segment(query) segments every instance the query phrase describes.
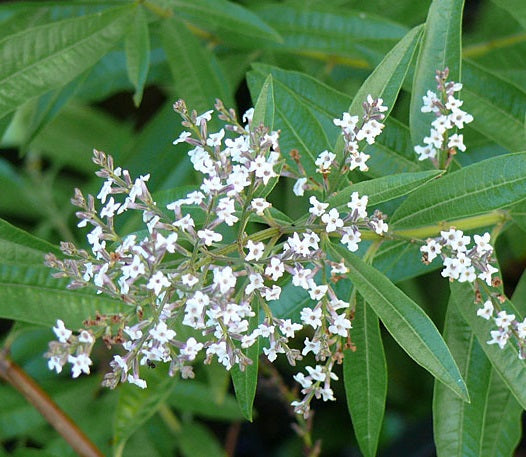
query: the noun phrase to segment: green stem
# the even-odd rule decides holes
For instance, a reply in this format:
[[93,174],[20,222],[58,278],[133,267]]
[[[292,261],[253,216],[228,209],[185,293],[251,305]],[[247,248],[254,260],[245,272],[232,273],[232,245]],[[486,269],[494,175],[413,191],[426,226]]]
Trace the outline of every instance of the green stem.
[[166,404],[163,404],[159,407],[158,412],[160,416],[163,421],[172,432],[177,435],[182,431],[181,423],[173,412]]

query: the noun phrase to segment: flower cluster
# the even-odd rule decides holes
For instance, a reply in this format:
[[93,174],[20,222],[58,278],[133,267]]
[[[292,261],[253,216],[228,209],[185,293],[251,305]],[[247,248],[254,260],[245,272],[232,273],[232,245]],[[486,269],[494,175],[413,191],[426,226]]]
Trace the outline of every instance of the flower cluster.
[[[377,211],[369,216],[367,212],[368,197],[353,191],[345,207],[332,207],[311,195],[309,217],[299,223],[287,225],[274,219],[272,205],[265,199],[284,164],[279,147],[279,133],[252,123],[254,110],[247,111],[239,123],[234,110],[227,110],[218,100],[215,109],[225,128],[209,133],[213,110],[200,115],[189,111],[182,100],[173,105],[186,129],[173,143],[187,143],[192,147],[188,154],[195,170],[203,175],[200,185],[181,198],[158,204],[148,189],[149,175],[132,178],[128,170],[115,167],[112,157],[94,150],[94,162],[101,168],[96,174],[105,180],[96,198],[77,189],[72,201],[78,208],[79,227],[92,227],[86,237],[91,249],[79,249],[71,243],[61,243],[64,259],[48,254],[47,265],[59,271],[54,276],[70,278],[69,288],[91,287],[128,305],[123,312],[113,315],[99,315],[87,321],[77,337],[58,320],[55,330],[58,340],[51,343],[47,354],[49,367],[59,372],[68,361],[73,364],[73,376],[89,372],[91,347],[99,336],[109,346],[116,345],[123,350],[114,356],[103,384],[112,388],[120,382],[130,382],[144,389],[147,383],[141,376],[141,366],[153,367],[159,362],[170,364],[169,374],[188,378],[194,375],[192,365],[197,358],[209,363],[215,358],[229,371],[235,364],[242,370],[252,362],[245,351],[259,341],[267,358],[273,362],[281,352],[292,365],[312,352],[316,361],[315,367],[306,367],[309,376],[297,375],[305,398],[294,403],[295,410],[307,417],[312,397],[334,400],[329,380],[337,378],[332,371],[334,363],[340,363],[351,325],[352,306],[338,297],[333,286],[347,271],[343,262],[327,258],[323,245],[331,237],[337,237],[351,251],[357,251],[363,229],[383,236],[388,230],[384,215]],[[301,310],[299,323],[273,313],[273,303],[280,299],[286,277],[312,302]],[[362,127],[342,126],[346,137],[371,143],[381,130],[377,121],[385,107],[369,97]],[[140,212],[145,229],[122,238],[115,230],[115,218],[127,212]],[[298,332],[311,329],[312,334],[304,340],[303,349],[294,349],[289,344]],[[250,234],[247,230],[250,221],[266,224],[267,229]],[[325,177],[331,168],[319,162]]]
[[[443,164],[446,168],[457,150],[466,151],[462,134],[451,133],[455,130],[463,129],[464,125],[473,121],[473,116],[460,108],[463,104],[462,100],[455,98],[455,93],[462,89],[462,84],[447,80],[449,72],[447,68],[443,71],[437,71],[437,93],[429,90],[423,98],[423,105],[420,112],[434,114],[435,118],[432,122],[429,136],[423,139],[424,145],[417,145],[414,149],[420,161],[430,158],[437,168]],[[446,162],[441,162],[442,158]]]
[[492,286],[492,275],[499,270],[491,265],[493,249],[490,243],[490,234],[486,232],[483,236],[478,235],[474,235],[475,246],[469,247],[472,238],[456,228],[451,228],[447,231],[441,231],[441,236],[436,238],[428,238],[426,244],[419,249],[423,254],[423,260],[426,264],[432,262],[436,257],[441,256],[444,267],[441,273],[443,277],[448,277],[451,281],[468,282],[473,283],[478,278],[486,282],[487,286]]

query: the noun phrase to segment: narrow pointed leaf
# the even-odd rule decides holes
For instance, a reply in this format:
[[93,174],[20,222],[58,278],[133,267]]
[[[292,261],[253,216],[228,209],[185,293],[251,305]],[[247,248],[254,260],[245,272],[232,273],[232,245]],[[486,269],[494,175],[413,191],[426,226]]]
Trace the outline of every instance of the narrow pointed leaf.
[[[483,350],[494,368],[500,376],[508,388],[513,394],[522,407],[526,409],[526,392],[524,388],[524,380],[526,377],[526,362],[519,359],[518,347],[510,342],[501,350],[496,344],[488,345],[487,342],[490,338],[490,331],[495,329],[495,324],[480,317],[476,313],[478,307],[474,302],[474,293],[470,284],[454,282],[450,284],[452,302],[457,306],[460,312],[476,336]],[[521,319],[510,301],[506,301],[503,307],[509,312],[514,312],[519,320]]]
[[420,172],[406,173],[402,173],[364,181],[354,184],[338,192],[327,200],[331,207],[339,207],[347,204],[350,200],[350,196],[352,192],[357,192],[361,195],[368,195],[368,205],[373,206],[409,194],[428,182],[433,180],[443,173],[439,170],[429,170]]
[[503,78],[470,61],[463,61],[463,89],[460,96],[464,101],[465,110],[474,115],[474,121],[469,125],[475,130],[506,148],[511,152],[517,152],[525,149],[526,139],[525,123],[526,113],[526,92]]
[[345,350],[343,368],[347,404],[352,420],[354,430],[362,453],[367,457],[375,457],[384,415],[387,390],[387,368],[381,335],[377,316],[361,296],[358,296],[352,330],[352,340],[356,350]]
[[388,331],[409,356],[465,401],[470,401],[467,389],[456,364],[448,348],[434,324],[419,306],[376,269],[369,265],[342,246],[331,245],[330,249],[335,258],[344,258],[346,263],[350,266],[349,277],[358,291],[364,298],[381,320]]
[[231,91],[219,65],[214,55],[206,48],[200,42],[190,31],[184,23],[174,19],[164,20],[161,30],[163,47],[165,51],[172,75],[177,95],[185,99],[190,109],[195,109],[200,112],[210,109],[213,105],[216,98],[220,98],[228,108],[234,105]]
[[[231,374],[238,404],[243,415],[247,420],[252,421],[253,417],[253,404],[256,392],[258,376],[258,370],[260,347],[259,337],[256,342],[249,348],[245,351],[245,355],[253,362],[241,371],[238,364],[234,365],[231,370]],[[259,323],[259,300],[253,308],[255,316],[251,317],[249,323],[249,332],[256,328]]]
[[274,91],[272,74],[269,74],[266,79],[254,105],[254,112],[252,122],[256,127],[262,124],[271,130],[273,129],[274,123],[275,104],[274,99]]
[[133,25],[128,32],[125,39],[125,46],[127,70],[128,76],[135,88],[135,92],[133,98],[135,106],[139,106],[142,99],[143,92],[147,77],[150,60],[150,43],[148,25],[145,13],[142,7],[137,7],[133,20]]
[[410,123],[411,135],[414,145],[422,143],[424,137],[429,135],[430,124],[433,119],[431,114],[421,114],[422,98],[428,90],[436,91],[436,83],[435,76],[437,70],[449,69],[449,80],[460,81],[461,69],[461,31],[462,15],[464,0],[443,0],[441,1],[433,1],[430,6],[425,26],[425,30],[419,55],[417,60],[412,90],[410,113]]
[[445,323],[444,337],[457,363],[465,381],[470,395],[470,404],[466,403],[454,395],[441,383],[435,382],[433,405],[434,433],[438,457],[478,457],[482,455],[482,445],[488,409],[488,398],[491,386],[492,368],[473,332],[465,321],[455,305],[451,303],[448,307]]
[[260,47],[262,41],[281,42],[281,37],[270,25],[259,17],[253,12],[234,2],[223,0],[170,0],[176,13],[198,27],[213,33],[226,42],[234,46],[247,48]]
[[517,203],[526,198],[526,153],[515,153],[500,156],[482,161],[466,167],[427,184],[418,189],[405,200],[391,218],[391,223],[397,227],[412,227],[477,215],[506,207]]
[[62,86],[93,65],[113,47],[123,37],[129,22],[129,16],[134,7],[130,4],[94,14],[51,23],[30,28],[6,37],[0,41],[0,60],[2,64],[0,68],[0,117],[8,113],[27,101],[57,87]]
[[369,94],[374,98],[383,98],[383,104],[389,109],[383,114],[387,117],[392,109],[399,93],[415,51],[420,41],[423,28],[422,26],[417,26],[409,31],[398,43],[384,58],[362,85],[353,98],[353,102],[349,108],[348,112],[353,115],[363,116],[363,110],[362,105]]

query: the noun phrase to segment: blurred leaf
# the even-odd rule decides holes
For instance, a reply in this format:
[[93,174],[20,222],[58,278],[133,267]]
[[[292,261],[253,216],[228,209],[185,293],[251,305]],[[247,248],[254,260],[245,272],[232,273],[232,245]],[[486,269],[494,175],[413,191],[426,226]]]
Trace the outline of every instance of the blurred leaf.
[[38,99],[35,104],[36,106],[31,120],[31,124],[26,133],[24,140],[25,146],[32,142],[37,134],[50,122],[55,118],[64,106],[76,93],[85,80],[87,75],[86,73],[82,73],[64,86],[45,94]]
[[[40,151],[44,156],[52,159],[55,164],[62,166],[67,166],[79,171],[91,174],[96,170],[96,166],[92,163],[93,148],[103,150],[118,160],[124,145],[133,140],[131,125],[120,122],[102,111],[91,107],[70,103],[63,108],[57,117],[44,127],[31,143],[30,147]],[[107,135],[110,130],[112,135]]]
[[352,339],[355,349],[348,349],[344,351],[343,371],[347,403],[352,420],[353,427],[361,450],[365,457],[375,456],[383,420],[387,390],[387,368],[381,335],[379,327],[378,317],[360,295],[358,295],[352,329]]
[[453,358],[435,325],[419,306],[399,289],[381,273],[350,252],[343,246],[330,245],[330,250],[335,258],[344,258],[350,269],[348,275],[357,290],[371,307],[396,341],[409,356],[465,401],[469,401],[469,396],[464,382]]
[[0,41],[0,53],[2,64],[0,71],[0,118],[23,103],[56,87],[64,85],[95,63],[120,40],[126,29],[133,6],[127,5],[95,14],[77,18],[68,19],[27,29],[7,37]]
[[135,92],[133,97],[134,103],[136,107],[140,105],[142,99],[144,87],[148,74],[150,55],[150,45],[148,23],[143,9],[140,5],[136,10],[133,20],[133,25],[127,33],[125,39],[125,46],[127,70],[128,76],[135,88]]
[[[198,416],[210,419],[230,421],[242,419],[243,416],[236,400],[233,396],[227,394],[221,403],[216,400],[210,386],[200,382],[191,380],[186,380],[183,382],[177,383],[171,393],[167,400],[170,405],[176,409],[183,412],[189,412]],[[223,372],[227,372],[222,365],[220,368]]]
[[425,25],[425,30],[419,55],[417,60],[412,89],[410,113],[410,123],[411,137],[414,145],[420,144],[425,136],[429,135],[430,124],[432,119],[431,114],[421,114],[422,98],[428,90],[436,91],[436,82],[435,78],[437,70],[449,69],[449,79],[459,83],[461,74],[461,25],[464,0],[443,0],[439,2],[435,1],[431,3]]
[[182,424],[180,433],[177,434],[177,444],[181,452],[184,457],[195,457],[199,456],[208,457],[224,457],[225,453],[214,434],[205,426],[195,422],[188,422]]
[[[523,387],[523,381],[526,375],[526,362],[519,359],[518,347],[510,342],[501,350],[497,345],[488,345],[487,342],[490,337],[490,331],[495,329],[495,322],[483,319],[476,314],[477,306],[474,302],[475,300],[474,293],[470,284],[454,282],[450,283],[451,297],[451,301],[458,309],[467,323],[471,328],[487,357],[508,388],[513,394],[523,408],[526,408],[526,392]],[[507,300],[502,306],[509,312],[513,312],[517,316],[517,320],[522,320],[518,312],[517,313],[511,301]]]
[[502,8],[506,11],[515,19],[520,23],[522,27],[526,29],[526,3],[521,0],[492,0],[495,4]]
[[476,163],[444,176],[419,188],[405,200],[391,218],[391,224],[396,227],[414,227],[476,215],[509,206],[526,198],[526,153],[516,153],[503,155]]
[[119,398],[117,406],[114,412],[114,437],[113,441],[115,457],[122,457],[126,443],[132,434],[152,416],[169,396],[175,384],[176,380],[168,376],[166,371],[162,367],[158,367],[154,370],[144,371],[142,373],[147,382],[148,386],[146,389],[142,389],[130,383],[126,383],[120,386]]
[[407,28],[374,15],[357,11],[351,11],[340,9],[332,10],[325,4],[323,9],[303,4],[299,6],[280,4],[260,4],[254,10],[261,18],[271,24],[283,39],[283,44],[267,43],[268,48],[304,55],[329,58],[335,56],[353,59],[353,63],[358,66],[369,66],[361,58],[360,45],[375,45],[384,53],[406,34]]
[[[244,351],[245,355],[253,362],[245,367],[244,371],[241,371],[238,364],[234,364],[230,371],[239,407],[244,417],[250,421],[253,421],[253,404],[255,396],[258,378],[258,372],[260,348],[260,338],[258,337],[256,342],[250,347]],[[257,299],[252,307],[255,315],[249,319],[249,328],[248,333],[250,333],[259,325],[259,299]]]
[[195,109],[201,112],[212,108],[216,98],[220,98],[227,107],[233,106],[231,90],[214,55],[206,48],[200,42],[188,29],[185,24],[175,19],[169,19],[164,21],[161,29],[163,46],[169,63],[175,88],[178,96],[185,99],[189,109]]
[[198,27],[211,32],[227,43],[236,47],[243,47],[252,48],[261,46],[261,41],[282,42],[281,37],[273,28],[254,13],[241,5],[225,0],[169,0],[177,15],[182,17]]
[[462,78],[464,83],[461,95],[464,101],[463,107],[474,116],[474,121],[469,125],[481,134],[504,146],[511,152],[524,150],[526,141],[525,121],[526,115],[526,91],[519,88],[504,79],[469,61],[464,61]]

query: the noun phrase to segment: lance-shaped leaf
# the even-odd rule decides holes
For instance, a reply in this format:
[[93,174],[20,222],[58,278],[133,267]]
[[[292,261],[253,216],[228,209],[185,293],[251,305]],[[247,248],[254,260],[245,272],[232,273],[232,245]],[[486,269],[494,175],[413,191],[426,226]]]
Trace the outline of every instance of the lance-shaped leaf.
[[432,118],[431,114],[425,115],[420,111],[422,104],[422,98],[428,90],[436,91],[436,83],[435,76],[437,70],[443,70],[449,68],[449,79],[460,82],[461,66],[461,25],[464,0],[444,0],[432,2],[429,9],[421,48],[418,57],[414,77],[411,100],[410,115],[410,122],[411,136],[414,144],[420,144],[425,136],[428,136]]
[[474,115],[474,120],[469,126],[499,144],[505,147],[511,152],[524,150],[526,142],[525,120],[526,114],[526,92],[503,78],[490,72],[484,68],[472,62],[464,61],[462,77],[463,81],[463,89],[460,96],[464,101],[465,110]]
[[353,98],[353,101],[348,111],[353,115],[363,116],[363,110],[362,105],[369,94],[374,98],[383,98],[383,104],[389,109],[383,114],[387,117],[392,109],[405,78],[407,72],[414,53],[420,41],[423,27],[420,25],[410,30],[384,58],[362,85]]
[[352,330],[352,340],[355,346],[355,350],[345,350],[343,368],[345,389],[348,408],[351,415],[354,430],[362,453],[367,457],[375,457],[385,409],[385,403],[387,391],[387,368],[379,326],[378,318],[369,305],[358,294]]
[[526,3],[521,0],[492,0],[494,3],[505,10],[515,19],[526,29]]
[[515,153],[500,156],[482,161],[466,167],[423,186],[407,198],[393,215],[390,222],[396,227],[413,227],[477,215],[506,207],[517,203],[526,198],[526,153]]
[[342,246],[331,245],[330,250],[335,258],[344,258],[350,269],[348,274],[356,289],[364,298],[381,320],[385,327],[397,342],[413,360],[423,367],[465,401],[470,401],[467,389],[456,364],[448,348],[433,322],[416,303],[399,289],[387,278],[381,273]]
[[437,170],[429,170],[418,172],[397,174],[364,181],[354,184],[338,192],[327,200],[331,207],[339,207],[347,204],[350,200],[350,196],[352,192],[357,192],[361,195],[368,195],[368,205],[373,206],[411,193],[424,184],[433,180],[444,172]]
[[[232,367],[231,372],[232,379],[239,407],[244,417],[252,422],[253,412],[253,405],[257,384],[260,347],[259,337],[257,341],[249,348],[245,351],[245,355],[253,362],[242,371],[237,364]],[[253,331],[259,324],[259,299],[253,309],[255,316],[251,317],[249,323],[249,332]]]
[[249,48],[260,47],[262,41],[281,42],[281,37],[270,25],[251,11],[236,3],[224,0],[170,0],[175,12],[196,26],[204,29],[213,33],[226,42],[236,47],[244,47]]
[[0,41],[0,60],[2,64],[0,68],[0,118],[25,102],[50,90],[65,84],[94,64],[112,48],[123,36],[128,26],[130,14],[134,7],[133,5],[126,5],[91,15],[59,21],[30,28],[6,37]]
[[127,70],[128,76],[135,88],[135,92],[133,98],[135,106],[139,106],[142,99],[143,92],[148,72],[150,60],[150,43],[147,19],[143,8],[139,6],[136,11],[133,21],[133,26],[126,35],[125,46]]
[[[513,394],[522,407],[526,409],[526,392],[524,388],[524,380],[526,376],[526,361],[519,359],[518,347],[511,341],[501,349],[495,344],[490,345],[486,342],[491,339],[490,332],[496,328],[493,321],[484,319],[476,315],[477,306],[474,302],[474,293],[470,284],[454,282],[450,284],[451,296],[451,302],[455,304],[477,338],[481,346],[489,360],[508,388]],[[508,299],[502,306],[509,312],[513,313],[520,319],[519,314]]]
[[481,447],[484,434],[485,421],[488,404],[488,395],[490,390],[492,369],[490,364],[475,336],[459,312],[455,304],[449,303],[445,321],[444,337],[460,369],[469,391],[471,403],[467,404],[454,395],[440,383],[435,382],[433,405],[434,433],[438,457],[465,456],[471,456],[476,457],[481,456]]
[[274,125],[275,104],[274,99],[274,91],[272,74],[269,74],[265,80],[254,106],[254,111],[252,121],[253,125],[257,127],[261,124],[272,130]]
[[190,31],[184,23],[176,19],[169,19],[164,21],[161,30],[163,47],[165,51],[172,75],[177,95],[184,98],[190,108],[201,112],[210,109],[213,105],[216,98],[220,98],[228,108],[233,106],[233,97],[227,81],[215,57]]

